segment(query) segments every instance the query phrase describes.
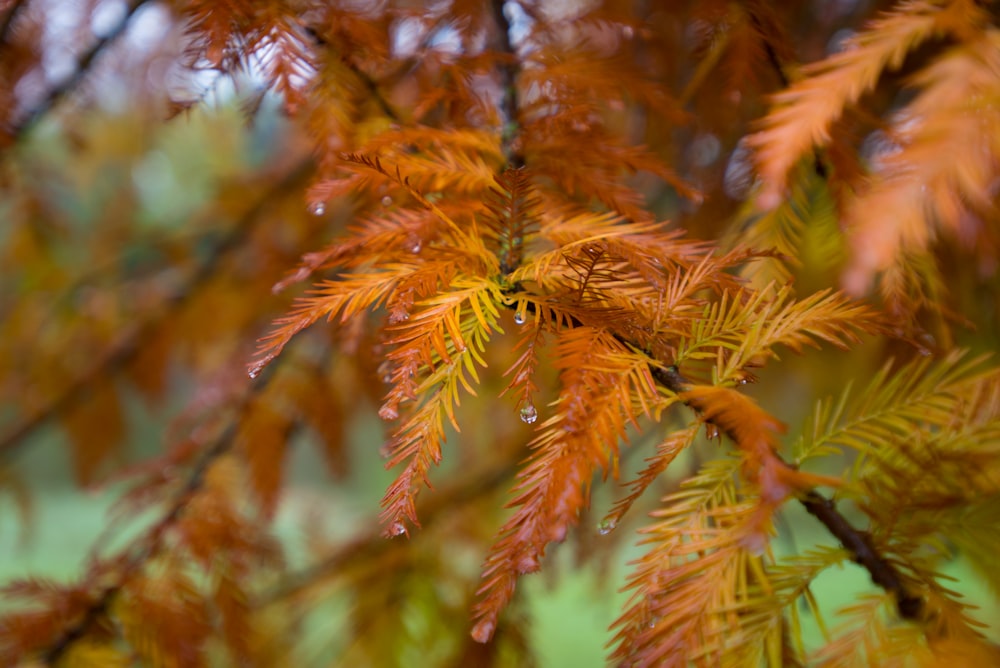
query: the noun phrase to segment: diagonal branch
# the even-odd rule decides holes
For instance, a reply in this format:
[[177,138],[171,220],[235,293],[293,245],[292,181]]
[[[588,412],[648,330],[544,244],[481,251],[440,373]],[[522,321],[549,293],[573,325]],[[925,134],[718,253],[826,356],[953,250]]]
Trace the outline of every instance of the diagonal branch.
[[28,5],[28,0],[16,0],[4,16],[2,23],[0,23],[0,47],[6,45],[11,35],[12,28],[21,12]]
[[762,18],[752,5],[743,8],[747,13],[754,28],[757,32],[763,44],[766,56],[769,64],[773,69],[778,79],[781,88],[788,88],[790,81],[786,73],[786,64],[779,55],[766,27]]
[[[899,572],[887,559],[880,554],[872,543],[867,533],[854,527],[837,509],[835,503],[814,489],[797,498],[808,512],[818,519],[852,556],[856,562],[868,571],[874,584],[894,595],[899,615],[904,619],[912,620],[920,618],[923,608],[923,600],[908,591]],[[676,394],[686,391],[690,385],[675,366],[666,368],[652,367],[651,372],[656,381]],[[714,425],[731,440],[736,440],[735,436],[718,425]]]
[[233,448],[243,415],[252,399],[264,392],[280,363],[271,366],[266,373],[253,383],[242,397],[235,417],[224,431],[203,453],[190,472],[184,485],[177,493],[172,504],[160,520],[146,531],[143,538],[132,543],[119,558],[121,563],[111,582],[105,585],[99,594],[83,612],[79,619],[65,630],[62,635],[44,654],[42,660],[44,665],[54,666],[76,642],[86,637],[93,627],[111,608],[116,598],[132,578],[140,572],[145,564],[158,555],[164,547],[164,540],[169,530],[174,527],[197,493],[202,489],[208,472],[212,465]]
[[[300,572],[291,575],[273,589],[265,593],[255,602],[258,607],[274,604],[299,594],[319,580],[358,564],[373,564],[397,545],[398,541],[387,540],[380,524],[375,521],[371,529],[338,547],[321,562]],[[457,482],[435,491],[420,508],[421,525],[426,528],[455,509],[465,507],[477,499],[504,486],[518,470],[519,462],[514,450],[502,455],[496,459],[501,463],[465,474]]]
[[[133,0],[129,4],[126,12],[118,23],[99,39],[81,56],[73,73],[49,90],[42,100],[22,118],[11,125],[7,131],[11,141],[16,142],[30,129],[35,125],[65,97],[77,88],[86,76],[100,54],[123,34],[137,10],[149,0]],[[7,21],[12,21],[13,17],[8,14]],[[18,10],[16,6],[10,13],[12,14]]]
[[923,599],[908,592],[895,568],[879,554],[866,532],[856,529],[838,511],[833,501],[814,491],[810,491],[799,499],[806,510],[820,521],[841,543],[853,556],[856,562],[863,566],[869,573],[874,583],[894,595],[900,616],[905,619],[917,619],[922,615]]
[[390,103],[382,92],[378,81],[362,69],[346,54],[342,52],[333,45],[313,27],[306,25],[302,29],[317,45],[325,48],[332,52],[342,64],[350,70],[360,81],[379,108],[389,119],[396,123],[402,123],[400,115]]
[[[786,72],[791,64],[786,62],[779,53],[759,12],[751,3],[745,9],[754,28],[757,32],[763,45],[767,59],[777,78],[781,89],[786,89],[792,84]],[[813,170],[819,178],[826,179],[828,170],[821,154],[817,148],[813,150]]]
[[230,253],[239,248],[262,217],[263,213],[275,197],[294,187],[313,171],[312,159],[302,159],[274,187],[269,190],[242,216],[216,245],[203,263],[195,270],[184,284],[144,321],[127,330],[104,354],[98,356],[89,368],[72,381],[49,403],[19,423],[0,438],[0,460],[11,458],[27,438],[51,419],[83,400],[94,381],[121,372],[142,348],[142,343],[177,312],[204,284],[220,270],[223,261]]
[[[856,562],[868,571],[875,584],[894,595],[900,617],[910,620],[919,619],[923,612],[923,602],[921,598],[912,594],[903,583],[903,579],[896,568],[877,550],[866,533],[854,527],[837,509],[835,503],[815,490],[811,490],[798,498],[807,511],[819,520],[853,557]],[[650,372],[656,382],[677,395],[690,389],[690,383],[675,366],[664,367],[650,363]],[[733,441],[739,440],[732,433],[711,421],[706,420]],[[641,349],[623,336],[615,334],[615,338],[626,346]],[[568,327],[577,327],[582,324],[572,317],[567,320]],[[530,313],[534,311],[534,305],[529,303],[525,306]]]

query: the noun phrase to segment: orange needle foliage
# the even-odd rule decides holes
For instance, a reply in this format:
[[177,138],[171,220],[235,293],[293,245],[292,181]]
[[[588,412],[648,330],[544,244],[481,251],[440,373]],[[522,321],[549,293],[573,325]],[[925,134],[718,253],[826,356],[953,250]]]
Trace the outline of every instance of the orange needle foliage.
[[[997,186],[1000,181],[1000,30],[993,4],[976,0],[906,0],[894,3],[463,0],[436,3],[263,0],[129,2],[114,16],[109,3],[0,2],[0,211],[0,488],[29,516],[37,488],[21,458],[49,423],[66,433],[65,458],[81,486],[116,482],[117,501],[78,578],[68,583],[33,576],[7,581],[0,625],[0,664],[71,666],[523,666],[540,657],[521,582],[531,573],[558,568],[551,553],[575,546],[579,564],[597,568],[622,560],[621,541],[639,535],[619,617],[609,625],[608,660],[621,666],[984,665],[998,662],[996,624],[941,582],[958,562],[980,592],[1000,593],[1000,367],[974,350],[996,349],[1000,306]],[[871,583],[845,610],[813,594],[817,579],[845,564]],[[321,462],[333,493],[303,503],[302,457]],[[139,410],[135,395],[161,428],[160,447],[133,439]],[[373,461],[392,471],[379,505],[370,493]],[[301,542],[277,530],[291,516],[307,530]],[[372,520],[344,519],[359,504]]]

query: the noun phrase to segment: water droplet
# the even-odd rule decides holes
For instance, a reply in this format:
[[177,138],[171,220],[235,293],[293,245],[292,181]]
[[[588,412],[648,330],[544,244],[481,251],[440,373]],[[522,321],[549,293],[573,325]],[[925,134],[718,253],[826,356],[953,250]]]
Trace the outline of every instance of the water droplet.
[[625,25],[621,29],[622,36],[626,39],[631,39],[634,35],[634,30],[631,26]]
[[538,415],[535,407],[530,403],[520,409],[520,419],[524,422],[528,424],[534,423],[537,419]]
[[381,204],[386,207],[390,206],[393,202],[393,199],[388,194],[381,199]]
[[756,556],[762,556],[766,551],[768,543],[768,539],[766,535],[759,531],[754,531],[743,537],[740,542],[747,551]]
[[514,320],[516,324],[520,325],[524,324],[525,320],[525,314],[521,311],[517,311],[514,316]]
[[415,254],[421,253],[422,245],[421,240],[417,239],[410,247],[410,251]]
[[471,633],[472,638],[477,642],[485,644],[493,637],[495,626],[494,622],[490,619],[486,619],[475,625]]
[[518,573],[524,575],[537,572],[540,570],[541,566],[537,555],[531,554],[525,554],[519,559],[516,566]]
[[560,543],[564,541],[566,537],[568,529],[565,524],[560,524],[553,527],[551,527],[548,534],[550,542]]
[[917,341],[916,346],[918,354],[922,356],[931,356],[936,345],[936,340],[929,332],[921,332],[917,337]]
[[391,421],[396,419],[400,416],[396,405],[391,403],[386,403],[379,409],[378,414],[380,418],[385,421]]
[[607,535],[611,533],[617,527],[617,523],[614,519],[606,518],[598,523],[597,530],[600,535]]
[[308,210],[312,215],[317,216],[321,216],[325,214],[325,204],[321,201],[314,201],[308,205]]
[[250,365],[247,372],[250,379],[254,379],[258,377],[266,365],[273,359],[273,354]]
[[399,536],[408,532],[404,523],[400,521],[396,521],[389,529],[389,533],[393,536]]

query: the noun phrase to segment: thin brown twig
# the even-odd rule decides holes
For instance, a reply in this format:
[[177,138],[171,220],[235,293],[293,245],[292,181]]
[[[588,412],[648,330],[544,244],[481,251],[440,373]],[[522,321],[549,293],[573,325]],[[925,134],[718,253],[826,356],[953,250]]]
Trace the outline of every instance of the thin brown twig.
[[0,46],[6,45],[10,37],[13,26],[21,12],[28,5],[28,0],[17,0],[4,16],[2,24],[0,24]]
[[224,258],[243,244],[274,198],[304,180],[313,170],[313,161],[308,158],[300,161],[272,188],[249,209],[242,216],[216,245],[205,260],[178,289],[161,304],[160,308],[143,321],[129,329],[82,373],[72,381],[50,402],[30,416],[24,419],[0,438],[0,460],[12,458],[28,437],[54,417],[64,412],[86,397],[87,392],[96,380],[121,372],[142,348],[142,343],[173,316],[221,267]]
[[782,61],[768,35],[768,32],[760,16],[749,6],[744,9],[749,16],[751,22],[762,42],[768,61],[775,73],[781,88],[788,88],[790,81],[785,71],[786,65]]
[[[320,563],[290,576],[276,587],[262,595],[256,603],[260,606],[270,605],[294,596],[325,577],[343,570],[351,565],[372,562],[390,552],[401,539],[385,538],[384,531],[375,521],[371,529],[338,547]],[[450,510],[464,507],[469,502],[497,489],[511,478],[518,469],[518,458],[512,453],[500,457],[501,464],[464,475],[455,483],[437,490],[420,507],[419,513],[422,527],[430,526]]]
[[[894,595],[900,617],[911,620],[920,618],[923,608],[923,602],[921,598],[910,593],[897,569],[877,551],[867,533],[854,527],[839,511],[834,502],[815,490],[811,490],[797,498],[807,511],[819,520],[852,556],[857,563],[867,570],[874,584]],[[678,395],[690,388],[690,384],[674,366],[664,368],[652,366],[652,374],[657,382]],[[731,440],[737,440],[735,436],[718,425],[714,425]]]
[[7,132],[12,142],[16,142],[31,128],[35,125],[65,97],[77,88],[84,79],[100,54],[123,34],[137,10],[149,0],[133,0],[121,20],[103,36],[98,39],[87,51],[82,54],[73,73],[49,90],[43,99],[37,104],[21,119],[11,124]]
[[[763,45],[768,62],[776,75],[781,89],[786,89],[792,84],[786,72],[788,65],[782,59],[769,36],[763,21],[758,13],[753,10],[752,5],[745,8],[752,24],[759,36]],[[826,178],[828,169],[818,148],[813,150],[813,171],[821,178]]]
[[837,509],[833,501],[812,490],[799,499],[807,511],[815,517],[841,542],[842,546],[852,554],[855,561],[864,567],[869,573],[873,582],[895,597],[900,616],[905,619],[917,619],[922,615],[923,601],[920,597],[912,595],[903,584],[899,574],[894,567],[883,558],[872,543],[868,534],[853,527]]
[[505,0],[491,0],[491,7],[496,27],[496,39],[502,58],[499,65],[501,91],[500,112],[503,125],[502,136],[502,151],[510,167],[517,168],[526,165],[520,138],[519,103],[517,89],[517,79],[520,72],[518,57],[510,39],[511,26],[503,10]]
[[222,434],[203,453],[191,470],[184,485],[177,493],[172,504],[160,520],[146,531],[142,539],[133,542],[119,558],[122,562],[112,582],[104,586],[99,595],[83,612],[78,620],[64,631],[61,637],[43,654],[42,662],[53,667],[78,640],[85,637],[93,626],[105,615],[116,598],[132,578],[163,549],[165,536],[175,525],[194,497],[202,488],[208,471],[215,462],[233,448],[241,422],[239,416],[243,415],[251,401],[262,393],[268,385],[280,363],[274,363],[252,384],[242,398],[237,410],[237,417],[233,419]]
[[332,52],[338,60],[360,80],[368,93],[374,100],[384,114],[392,121],[398,123],[402,122],[400,115],[391,105],[381,91],[379,82],[373,77],[363,70],[349,57],[335,48],[329,41],[314,28],[310,26],[304,26],[303,30],[310,36],[317,45],[325,48]]

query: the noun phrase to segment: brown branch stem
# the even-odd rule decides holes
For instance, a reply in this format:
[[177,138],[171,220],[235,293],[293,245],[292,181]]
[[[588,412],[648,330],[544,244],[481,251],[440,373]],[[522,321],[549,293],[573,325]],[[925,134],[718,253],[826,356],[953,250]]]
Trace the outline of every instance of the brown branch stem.
[[[854,527],[838,510],[834,502],[813,489],[797,498],[807,511],[819,520],[852,556],[855,561],[868,571],[875,584],[894,595],[900,616],[905,619],[918,619],[922,613],[923,601],[907,590],[897,569],[879,553],[865,532]],[[655,381],[675,394],[679,394],[690,388],[691,384],[675,366],[664,367],[651,363],[650,370]],[[630,341],[616,333],[615,338],[625,345],[635,347]],[[731,440],[736,441],[735,435],[712,423],[717,428]],[[570,319],[569,324],[574,327],[583,325],[578,320]],[[528,309],[533,310],[529,303]]]
[[207,474],[212,465],[233,448],[241,422],[240,418],[253,398],[261,394],[269,384],[281,362],[277,360],[250,386],[241,399],[237,411],[237,416],[204,452],[192,468],[183,486],[176,494],[169,508],[160,520],[146,531],[141,539],[134,541],[117,559],[121,564],[112,582],[104,586],[97,598],[85,609],[80,619],[65,630],[60,638],[44,653],[42,660],[45,665],[55,665],[77,641],[85,637],[91,629],[109,609],[117,596],[134,576],[163,549],[165,536],[176,524],[191,501],[202,488]]
[[[852,556],[855,562],[867,570],[874,584],[894,595],[899,615],[905,619],[918,619],[922,612],[923,600],[908,591],[899,572],[873,545],[867,533],[853,526],[837,508],[833,500],[827,498],[814,489],[796,497],[809,513],[818,519]],[[678,395],[691,386],[675,366],[665,368],[651,367],[654,380]],[[736,440],[734,435],[718,426],[714,425],[731,440]]]
[[[290,576],[271,590],[263,594],[255,603],[259,606],[270,605],[294,596],[323,578],[356,564],[373,564],[393,550],[400,539],[386,539],[382,527],[374,520],[371,529],[338,547],[320,563]],[[437,490],[420,505],[419,513],[422,527],[430,526],[449,511],[464,507],[472,501],[499,488],[515,474],[518,468],[518,459],[512,451],[498,458],[501,464],[490,467],[486,467],[463,476],[456,482]]]
[[[852,556],[855,561],[869,572],[873,583],[894,595],[900,616],[905,619],[918,619],[922,613],[923,600],[908,591],[899,572],[873,545],[867,533],[854,527],[837,509],[835,503],[815,490],[811,490],[797,498],[807,511],[819,520]],[[650,368],[654,381],[678,395],[690,388],[691,384],[675,366],[663,367],[651,363]],[[630,341],[616,333],[615,338],[625,345],[635,347]],[[731,440],[736,441],[735,435],[712,423],[717,428]],[[578,320],[571,318],[568,323],[573,327],[583,325]],[[531,311],[533,304],[526,307]]]
[[785,63],[783,63],[768,35],[767,31],[760,16],[754,11],[752,7],[746,7],[745,9],[755,30],[756,30],[763,44],[767,59],[774,71],[782,88],[788,88],[790,81],[785,71]]
[[59,415],[85,398],[90,387],[96,380],[121,372],[142,348],[142,344],[162,325],[166,322],[212,277],[218,272],[225,257],[241,246],[257,223],[272,199],[301,181],[313,170],[312,159],[304,159],[298,163],[271,189],[249,209],[241,217],[210,252],[207,258],[172,295],[163,302],[160,307],[143,321],[129,329],[82,373],[67,385],[55,398],[33,414],[23,420],[0,438],[0,460],[11,458],[29,436],[55,416]]
[[136,11],[149,0],[133,0],[128,5],[127,10],[119,22],[82,54],[73,73],[49,90],[41,101],[32,108],[24,117],[12,124],[8,131],[12,142],[16,142],[31,128],[35,125],[64,98],[77,88],[84,79],[99,56],[124,33]]
[[[787,89],[792,83],[786,71],[789,66],[782,59],[770,38],[760,15],[749,6],[745,8],[754,28],[757,32],[763,45],[768,62],[776,75],[781,89]],[[813,150],[813,168],[815,172],[821,179],[825,179],[827,175],[827,168],[823,161],[822,155],[818,148]]]
[[874,583],[894,595],[900,616],[906,619],[916,619],[920,617],[923,605],[922,599],[909,593],[904,585],[898,572],[886,559],[879,554],[867,533],[853,527],[837,509],[833,501],[813,490],[798,499],[807,511],[819,520],[853,557],[855,561],[864,567],[869,573]]
[[21,12],[28,5],[28,0],[17,0],[11,7],[4,16],[2,23],[0,23],[0,47],[7,44],[8,40],[11,36],[11,32],[16,21]]
[[401,116],[388,101],[381,91],[378,81],[362,69],[345,53],[335,48],[316,28],[307,25],[302,28],[308,36],[319,46],[331,51],[338,60],[346,67],[361,81],[368,93],[374,100],[384,114],[395,123],[402,123]]
[[521,145],[519,117],[518,113],[519,105],[517,89],[517,79],[520,71],[520,67],[516,52],[510,40],[510,24],[503,10],[505,0],[491,0],[491,8],[497,29],[496,33],[497,47],[502,57],[499,66],[499,72],[501,88],[500,114],[503,125],[502,134],[502,151],[510,168],[518,168],[526,165]]

